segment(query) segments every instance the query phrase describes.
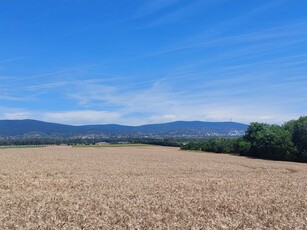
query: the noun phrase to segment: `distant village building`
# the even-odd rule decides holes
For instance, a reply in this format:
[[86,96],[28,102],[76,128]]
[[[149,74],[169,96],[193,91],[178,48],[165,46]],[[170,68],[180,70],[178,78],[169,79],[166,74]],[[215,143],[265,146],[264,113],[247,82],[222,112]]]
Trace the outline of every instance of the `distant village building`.
[[118,142],[118,144],[129,144],[129,142],[125,141],[122,141]]
[[100,142],[96,143],[96,145],[109,145],[111,143],[105,142]]

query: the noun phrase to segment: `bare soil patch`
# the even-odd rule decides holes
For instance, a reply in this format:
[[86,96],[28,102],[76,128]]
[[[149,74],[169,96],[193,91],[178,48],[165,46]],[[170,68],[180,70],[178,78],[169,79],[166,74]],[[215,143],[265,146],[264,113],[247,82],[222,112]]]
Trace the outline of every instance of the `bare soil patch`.
[[182,151],[176,148],[145,146],[113,148],[87,148],[53,147],[26,149],[0,149],[0,229],[306,229],[307,217],[307,164],[260,160],[221,154],[216,154]]

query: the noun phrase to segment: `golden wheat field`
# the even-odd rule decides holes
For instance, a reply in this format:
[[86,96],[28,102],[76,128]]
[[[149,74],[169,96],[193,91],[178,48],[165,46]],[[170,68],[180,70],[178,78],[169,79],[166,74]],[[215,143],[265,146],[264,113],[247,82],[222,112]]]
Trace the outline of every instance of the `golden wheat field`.
[[176,148],[147,146],[129,147],[78,148],[66,147],[53,147],[21,149],[0,149],[0,229],[306,229],[307,217],[307,164],[266,161],[221,154],[181,151]]

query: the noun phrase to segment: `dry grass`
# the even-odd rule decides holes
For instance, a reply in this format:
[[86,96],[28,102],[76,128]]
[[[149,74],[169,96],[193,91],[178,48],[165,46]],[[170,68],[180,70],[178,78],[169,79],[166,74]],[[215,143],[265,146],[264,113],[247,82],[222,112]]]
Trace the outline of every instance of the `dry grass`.
[[307,164],[265,161],[233,156],[181,151],[175,148],[141,146],[137,147],[107,148],[85,148],[53,147],[29,149],[0,149],[0,229],[306,229],[307,215]]

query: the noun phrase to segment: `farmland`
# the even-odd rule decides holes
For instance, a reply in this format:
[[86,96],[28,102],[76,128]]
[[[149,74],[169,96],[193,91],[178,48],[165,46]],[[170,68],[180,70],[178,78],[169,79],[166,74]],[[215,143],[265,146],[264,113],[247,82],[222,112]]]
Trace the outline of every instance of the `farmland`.
[[222,154],[186,151],[181,151],[177,148],[145,146],[89,148],[75,148],[64,146],[39,148],[9,149],[0,149],[0,229],[139,229],[280,229],[307,229],[307,164],[261,160]]

